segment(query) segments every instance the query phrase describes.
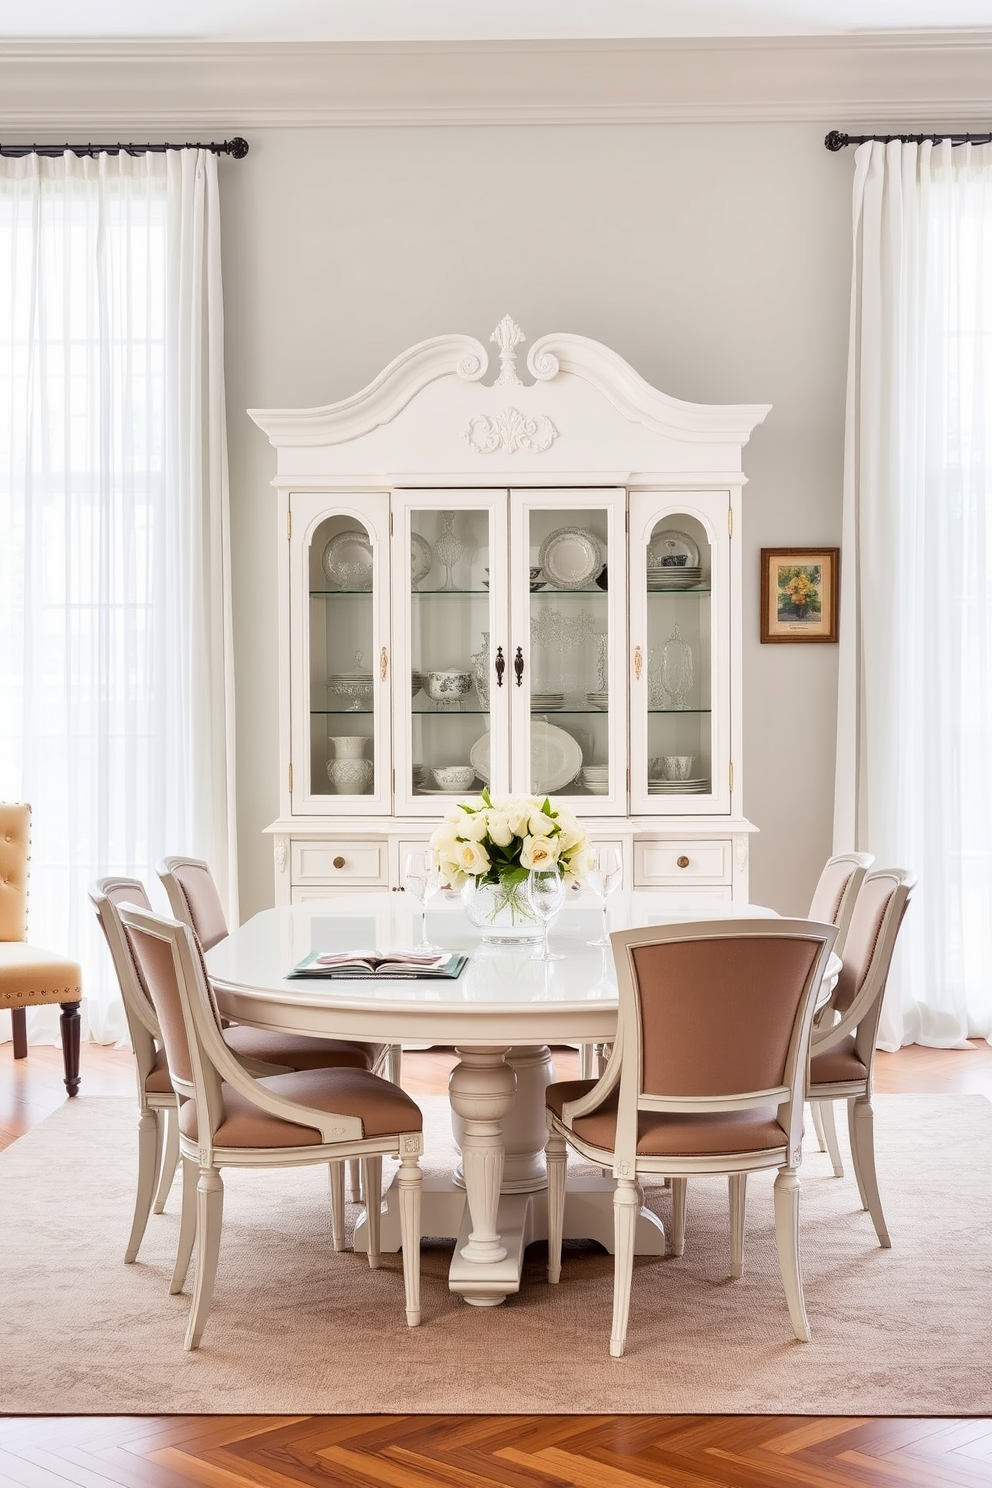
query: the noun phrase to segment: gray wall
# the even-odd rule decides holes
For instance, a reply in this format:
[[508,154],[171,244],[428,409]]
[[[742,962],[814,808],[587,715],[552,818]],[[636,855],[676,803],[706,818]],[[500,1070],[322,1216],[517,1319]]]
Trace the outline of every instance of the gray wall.
[[236,645],[241,917],[273,902],[271,851],[262,830],[277,814],[277,664],[275,454],[244,409],[322,405],[355,392],[406,346],[444,331],[464,332],[484,339],[507,310],[532,339],[554,329],[588,335],[614,348],[650,382],[673,396],[698,402],[770,402],[773,409],[744,452],[744,811],[761,830],[752,847],[751,897],[786,912],[804,911],[821,864],[831,849],[836,671],[835,645],[759,645],[759,548],[839,544],[850,261],[851,152],[830,156],[821,145],[825,126],[789,125],[653,125],[252,131],[249,157],[221,164]]

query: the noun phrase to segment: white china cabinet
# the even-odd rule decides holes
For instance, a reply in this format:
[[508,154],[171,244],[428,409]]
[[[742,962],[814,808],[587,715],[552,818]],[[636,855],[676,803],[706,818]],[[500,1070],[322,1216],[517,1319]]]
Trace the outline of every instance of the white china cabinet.
[[277,450],[280,512],[280,815],[272,825],[277,903],[325,897],[329,889],[399,886],[405,853],[422,843],[452,801],[481,789],[555,795],[578,811],[594,840],[620,846],[627,886],[746,899],[749,823],[742,814],[739,525],[743,445],[768,411],[765,405],[709,406],[680,402],[654,389],[608,347],[574,334],[546,335],[530,348],[525,382],[516,364],[523,333],[507,316],[489,338],[500,350],[494,374],[484,345],[468,336],[445,335],[411,347],[356,396],[323,409],[251,411]]

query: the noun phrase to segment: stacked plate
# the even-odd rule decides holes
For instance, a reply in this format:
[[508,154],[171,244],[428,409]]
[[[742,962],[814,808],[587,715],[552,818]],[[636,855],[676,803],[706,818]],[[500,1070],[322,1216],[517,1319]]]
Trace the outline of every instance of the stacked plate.
[[589,692],[586,696],[589,705],[601,711],[608,711],[609,697],[608,688],[600,691]]
[[702,777],[681,781],[648,778],[648,793],[652,795],[672,795],[703,793],[708,793],[710,789],[710,783],[708,777]]
[[604,795],[609,792],[609,765],[585,765],[580,773],[580,782],[591,794]]
[[703,575],[701,566],[693,566],[658,564],[649,562],[647,572],[647,587],[649,592],[677,591],[693,588],[702,583]]
[[543,711],[559,709],[563,707],[566,695],[562,692],[538,692],[531,694],[531,711]]

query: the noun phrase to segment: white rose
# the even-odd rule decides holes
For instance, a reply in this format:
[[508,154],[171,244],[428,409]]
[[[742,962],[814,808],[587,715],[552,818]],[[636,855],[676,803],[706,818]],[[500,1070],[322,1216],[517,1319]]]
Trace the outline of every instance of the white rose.
[[528,830],[531,836],[544,837],[550,837],[557,829],[554,820],[542,812],[535,812],[530,817],[528,823]]
[[459,869],[464,873],[474,876],[486,873],[490,866],[490,858],[485,848],[480,843],[465,841],[458,844],[456,861]]
[[558,863],[558,849],[557,842],[546,837],[529,836],[524,839],[520,857],[521,866],[527,870],[551,868]]
[[529,805],[524,805],[514,802],[508,808],[506,814],[507,823],[514,836],[523,837],[528,836],[528,827],[532,810]]
[[486,810],[470,815],[464,815],[460,826],[459,835],[464,841],[483,842],[489,831],[489,814]]
[[489,835],[493,844],[502,847],[508,847],[515,836],[507,816],[504,812],[493,810],[489,815]]
[[455,853],[458,839],[457,828],[452,824],[445,824],[435,830],[430,843],[436,858],[453,858]]

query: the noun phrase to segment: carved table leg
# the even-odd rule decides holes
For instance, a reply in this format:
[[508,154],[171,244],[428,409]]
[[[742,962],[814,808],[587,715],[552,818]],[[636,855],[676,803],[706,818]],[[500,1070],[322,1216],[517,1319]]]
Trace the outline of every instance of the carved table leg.
[[468,1242],[460,1251],[465,1260],[482,1264],[501,1260],[507,1255],[495,1227],[496,1214],[503,1174],[504,1152],[500,1120],[511,1107],[516,1088],[516,1076],[504,1060],[504,1049],[457,1050],[460,1061],[449,1077],[449,1095],[453,1109],[462,1120],[462,1169],[472,1223]]
[[79,1000],[61,1004],[60,1028],[64,1066],[65,1084],[69,1097],[77,1095],[80,1084],[79,1064],[80,1060],[80,1023]]

